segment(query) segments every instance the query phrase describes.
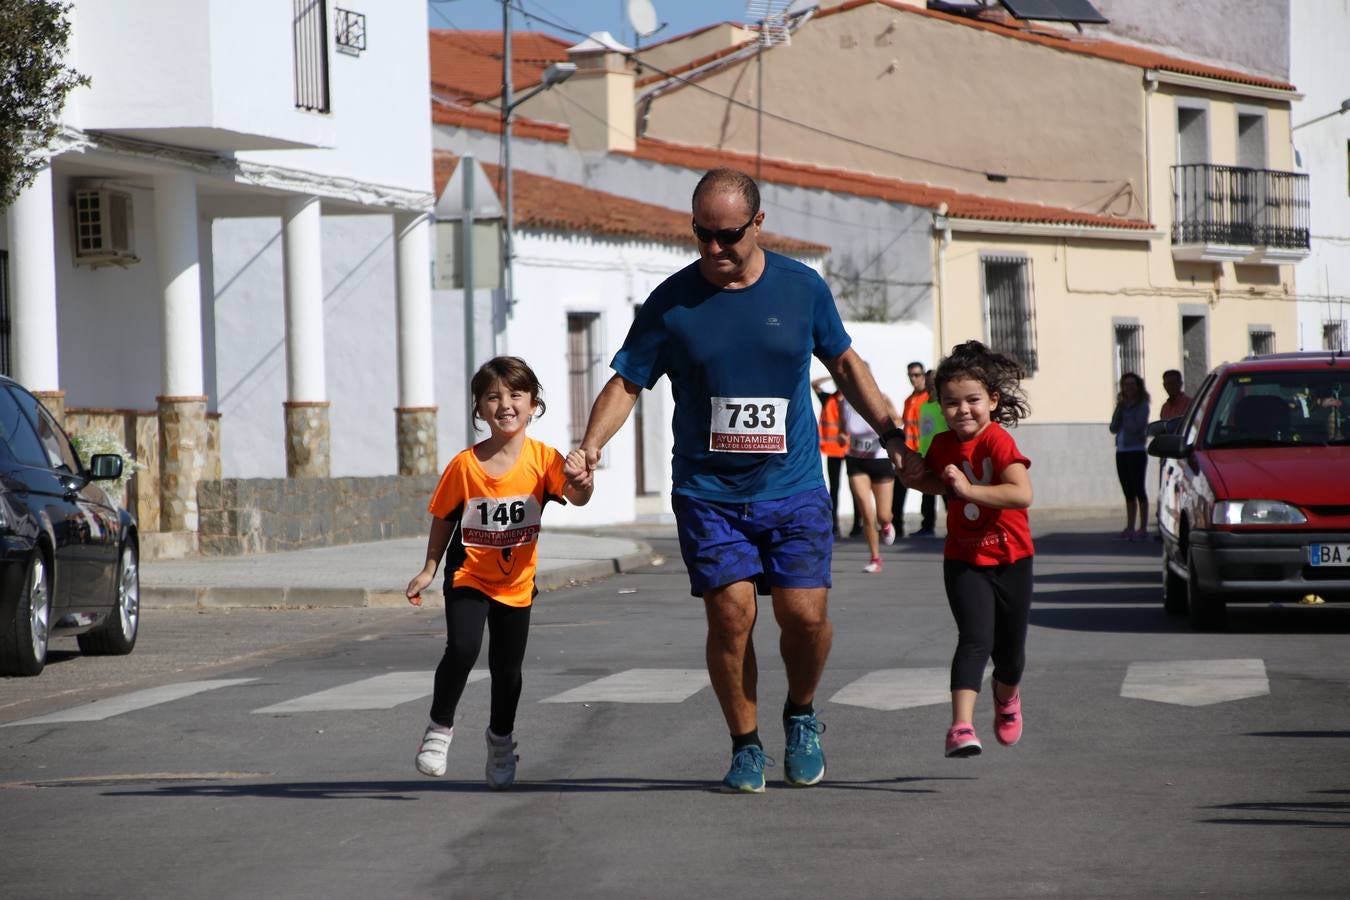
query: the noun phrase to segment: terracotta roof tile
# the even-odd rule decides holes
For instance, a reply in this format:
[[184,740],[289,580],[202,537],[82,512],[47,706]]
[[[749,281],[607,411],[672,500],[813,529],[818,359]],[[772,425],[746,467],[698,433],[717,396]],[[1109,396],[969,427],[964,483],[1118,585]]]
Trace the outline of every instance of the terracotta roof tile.
[[[430,72],[433,92],[476,102],[501,96],[503,48],[503,37],[501,31],[468,31],[432,29],[429,34]],[[534,86],[541,81],[541,73],[550,63],[567,60],[568,42],[542,32],[512,31],[512,85],[517,91]]]
[[[946,203],[949,216],[985,220],[1138,230],[1153,228],[1149,222],[964,193],[950,189],[856,172],[765,158],[759,161],[760,181],[849,194],[934,209]],[[756,170],[756,159],[751,155],[643,138],[630,155],[648,161],[700,170],[726,165],[752,172]]]
[[[513,177],[513,216],[517,228],[548,230],[640,239],[691,247],[695,246],[688,211],[679,211],[527,172],[516,170]],[[829,250],[828,246],[763,232],[759,238],[762,246],[781,253],[799,255],[825,255]],[[434,177],[436,196],[440,195],[458,163],[458,156],[439,150],[434,158]],[[500,196],[502,192],[500,167],[482,162],[483,169]]]
[[1277,90],[1294,91],[1294,86],[1286,82],[1254,75],[1237,70],[1202,63],[1141,47],[1071,33],[1051,31],[1039,25],[996,13],[975,18],[916,7],[894,0],[850,0],[844,3],[819,11],[816,19],[875,3],[903,12],[922,15],[1012,38],[1039,44],[1063,51],[1093,56],[1147,69],[1158,69]]
[[[433,99],[431,105],[433,123],[452,127],[465,128],[497,134],[502,132],[501,116],[497,111]],[[512,124],[512,136],[566,144],[569,138],[570,128],[565,125],[540,121],[515,115]]]

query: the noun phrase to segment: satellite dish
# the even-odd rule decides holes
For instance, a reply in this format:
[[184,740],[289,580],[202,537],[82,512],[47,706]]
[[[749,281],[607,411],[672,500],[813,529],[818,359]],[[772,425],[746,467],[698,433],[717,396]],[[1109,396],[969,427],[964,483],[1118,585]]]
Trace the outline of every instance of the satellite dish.
[[627,0],[626,7],[629,22],[639,37],[645,37],[659,30],[657,15],[655,8],[651,0]]

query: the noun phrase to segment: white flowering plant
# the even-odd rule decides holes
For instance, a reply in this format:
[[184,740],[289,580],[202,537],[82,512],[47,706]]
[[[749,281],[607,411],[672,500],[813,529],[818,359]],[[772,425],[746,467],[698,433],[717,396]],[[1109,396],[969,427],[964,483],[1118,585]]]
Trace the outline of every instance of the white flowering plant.
[[146,467],[136,460],[115,433],[104,428],[92,428],[87,430],[70,434],[71,441],[83,465],[88,469],[92,456],[100,454],[112,454],[120,456],[123,460],[122,474],[117,479],[102,482],[105,490],[116,504],[120,506],[124,504],[126,486],[137,471]]

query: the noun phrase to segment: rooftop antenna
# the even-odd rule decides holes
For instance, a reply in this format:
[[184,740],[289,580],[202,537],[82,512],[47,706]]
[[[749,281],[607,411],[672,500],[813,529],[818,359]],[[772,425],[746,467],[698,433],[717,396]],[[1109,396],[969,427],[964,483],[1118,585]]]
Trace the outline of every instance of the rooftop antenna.
[[626,6],[627,18],[635,33],[634,48],[634,57],[637,61],[636,76],[640,77],[642,73],[641,64],[638,55],[641,49],[642,40],[658,33],[666,27],[668,23],[664,22],[658,23],[658,18],[656,10],[651,0],[627,0]]
[[763,55],[765,50],[774,46],[790,44],[789,18],[788,11],[793,4],[792,0],[747,0],[746,8],[747,16],[759,24],[759,37],[756,55],[757,71],[756,104],[756,181],[761,177],[762,163],[763,81]]

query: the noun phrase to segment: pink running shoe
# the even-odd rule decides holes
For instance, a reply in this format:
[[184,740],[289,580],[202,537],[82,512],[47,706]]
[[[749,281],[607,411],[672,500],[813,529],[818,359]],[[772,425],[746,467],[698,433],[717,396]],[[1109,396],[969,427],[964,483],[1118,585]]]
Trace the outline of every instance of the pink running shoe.
[[994,723],[996,738],[1001,745],[1008,746],[1014,745],[1021,739],[1023,728],[1023,722],[1020,706],[1020,691],[1006,702],[999,701],[995,694],[994,701],[995,710]]
[[982,752],[982,746],[971,724],[963,722],[952,726],[947,733],[945,743],[945,755],[949,758],[963,758],[977,756]]
[[880,540],[881,544],[889,546],[894,544],[896,539],[896,531],[893,525],[888,523],[880,529]]
[[881,572],[883,567],[883,561],[878,557],[872,557],[869,562],[863,567],[862,571],[871,574]]

